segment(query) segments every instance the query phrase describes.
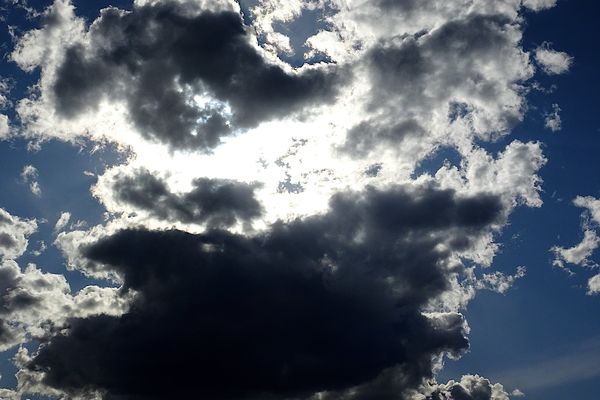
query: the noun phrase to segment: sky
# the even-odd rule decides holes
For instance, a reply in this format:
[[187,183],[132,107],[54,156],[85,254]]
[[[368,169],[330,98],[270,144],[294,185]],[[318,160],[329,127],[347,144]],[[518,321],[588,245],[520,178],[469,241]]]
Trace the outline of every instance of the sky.
[[147,400],[190,398],[241,400],[476,400],[600,398],[600,186],[597,150],[600,145],[598,5],[590,0],[101,0],[3,0],[0,9],[0,384],[0,400]]

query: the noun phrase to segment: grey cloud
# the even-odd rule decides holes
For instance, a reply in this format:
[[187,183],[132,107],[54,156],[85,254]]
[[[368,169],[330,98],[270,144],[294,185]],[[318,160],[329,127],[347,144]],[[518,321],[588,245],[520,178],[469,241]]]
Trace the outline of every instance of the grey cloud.
[[194,180],[192,190],[186,193],[180,194],[172,193],[164,181],[145,170],[137,170],[133,176],[117,176],[111,184],[111,191],[116,200],[146,211],[157,218],[173,222],[194,223],[206,224],[212,227],[227,227],[239,222],[246,223],[262,215],[262,207],[253,195],[257,185],[249,184],[228,180],[202,178]]
[[37,230],[37,224],[35,220],[30,220],[22,219],[12,215],[0,207],[0,260],[16,259],[26,251],[28,244],[28,236]]
[[408,137],[413,137],[426,134],[426,132],[414,119],[393,123],[374,121],[362,122],[350,129],[347,133],[346,141],[340,149],[352,153],[357,156],[365,156],[369,154],[371,150],[382,144],[393,146],[401,145],[402,141]]
[[[516,46],[514,30],[518,25],[505,17],[492,15],[472,15],[461,19],[450,21],[433,30],[381,40],[367,52],[364,61],[373,84],[366,108],[377,116],[370,121],[360,123],[349,131],[344,149],[359,156],[363,156],[381,145],[394,147],[401,146],[403,140],[427,136],[434,137],[442,132],[430,132],[435,111],[448,113],[447,125],[458,119],[466,120],[474,133],[481,135],[507,131],[521,119],[521,107],[508,107],[497,102],[507,94],[516,95],[519,91],[513,80],[519,80],[512,72],[504,72],[502,53],[519,58],[522,54]],[[410,7],[398,1],[397,7]],[[461,105],[460,113],[456,112],[457,103]],[[485,72],[483,66],[492,72]],[[526,69],[518,73],[524,75]],[[445,128],[441,124],[437,129]]]
[[[169,144],[173,148],[212,149],[220,143],[220,138],[240,129],[251,128],[263,121],[303,110],[305,106],[318,104],[334,98],[339,74],[328,68],[313,68],[287,73],[281,67],[266,61],[251,41],[240,15],[230,12],[206,12],[191,17],[175,4],[135,6],[131,13],[113,8],[105,9],[89,30],[91,44],[87,47],[78,44],[66,50],[64,63],[58,68],[54,89],[56,109],[62,115],[69,118],[96,108],[103,99],[120,99],[126,102],[129,116],[143,136]],[[193,96],[207,93],[218,101],[195,105]]]
[[462,377],[460,382],[451,381],[447,384],[439,386],[431,395],[427,397],[427,400],[509,400],[509,396],[501,384],[492,384],[489,380],[476,375],[467,375]]
[[99,316],[69,320],[69,331],[47,339],[27,368],[45,374],[45,384],[73,395],[98,391],[105,400],[158,399],[189,396],[228,399],[305,397],[321,391],[342,393],[353,388],[372,395],[363,398],[402,399],[405,391],[418,387],[424,379],[432,377],[432,356],[446,351],[456,355],[468,347],[462,315],[452,313],[426,317],[420,310],[447,289],[452,275],[462,270],[450,260],[450,253],[467,249],[481,233],[503,218],[500,200],[494,196],[460,197],[449,189],[397,187],[385,191],[370,189],[364,192],[337,194],[331,201],[329,213],[296,221],[275,223],[269,231],[250,238],[217,230],[195,235],[179,231],[124,230],[84,248],[84,256],[117,272],[123,278],[123,293],[131,289],[138,293],[129,312],[120,317]]

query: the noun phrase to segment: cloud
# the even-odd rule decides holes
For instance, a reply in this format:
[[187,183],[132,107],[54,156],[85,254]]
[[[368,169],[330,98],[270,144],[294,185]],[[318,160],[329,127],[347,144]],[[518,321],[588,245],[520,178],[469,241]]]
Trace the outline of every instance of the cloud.
[[35,232],[37,229],[37,224],[36,220],[28,220],[13,216],[0,207],[0,259],[9,260],[13,260],[25,253],[28,245],[28,236]]
[[[498,15],[471,15],[457,20],[449,21],[430,31],[378,40],[365,54],[364,63],[371,85],[364,110],[373,116],[350,129],[343,149],[361,157],[372,151],[378,154],[382,149],[407,147],[413,152],[421,152],[438,142],[455,143],[459,146],[475,137],[486,138],[505,134],[522,118],[524,102],[519,83],[529,78],[532,72],[528,57],[519,47],[520,35],[519,28],[514,21]],[[444,136],[447,131],[452,131],[452,135]],[[483,67],[487,74],[479,73]]]
[[539,11],[551,8],[555,6],[557,2],[557,0],[523,0],[523,5],[528,8],[534,11]]
[[[588,267],[596,267],[597,265],[591,258],[594,252],[600,245],[600,237],[598,237],[598,227],[600,223],[600,200],[590,196],[577,196],[573,201],[574,205],[586,209],[582,215],[582,228],[584,236],[580,243],[570,248],[566,248],[559,246],[554,246],[549,250],[554,253],[555,257],[553,261],[553,265],[563,268],[567,268],[565,264],[570,264]],[[600,280],[597,275],[588,280],[588,295],[598,294],[600,288],[599,284]],[[572,274],[570,270],[566,270]]]
[[[242,18],[234,1],[135,1],[132,12],[108,7],[89,25],[76,15],[70,1],[58,0],[45,12],[42,28],[24,33],[11,57],[25,70],[41,69],[36,91],[16,106],[24,137],[56,137],[74,142],[84,134],[101,143],[107,139],[130,147],[126,163],[99,174],[93,193],[107,209],[105,225],[64,231],[70,216],[63,212],[56,224],[56,245],[67,258],[68,266],[92,277],[112,280],[121,288],[89,288],[74,295],[64,289],[65,310],[53,312],[52,328],[26,334],[42,342],[37,351],[20,353],[19,384],[23,392],[50,393],[76,398],[143,400],[181,397],[366,400],[443,398],[504,400],[504,388],[476,375],[437,386],[434,376],[445,354],[456,358],[468,348],[466,321],[460,312],[479,288],[504,292],[526,273],[520,267],[513,276],[494,272],[481,275],[466,262],[489,267],[499,247],[493,240],[516,205],[541,206],[541,180],[537,173],[546,162],[540,143],[513,141],[492,155],[480,143],[507,135],[526,113],[526,83],[535,73],[529,54],[522,49],[521,1],[458,0],[454,2],[381,0],[345,5],[336,0],[315,2],[259,0],[253,16]],[[324,29],[306,41],[307,57],[328,62],[295,69],[277,57],[271,45],[285,50],[288,44],[277,27],[309,9],[324,15]],[[418,163],[445,147],[458,151],[459,161],[414,177]]]
[[573,202],[574,205],[580,207],[585,208],[589,215],[592,219],[595,224],[600,224],[600,199],[597,199],[591,196],[577,196]]
[[114,175],[104,175],[95,192],[100,195],[110,211],[129,209],[136,211],[145,211],[155,218],[171,222],[192,223],[206,225],[210,227],[231,227],[238,222],[247,223],[262,215],[262,205],[255,199],[254,192],[259,185],[242,183],[229,180],[201,178],[193,180],[191,190],[185,193],[173,193],[165,181],[145,169],[133,171],[129,176],[124,174],[117,168]]
[[545,114],[545,127],[549,129],[553,132],[559,132],[562,128],[562,122],[560,114],[561,109],[558,104],[552,104],[553,112]]
[[544,72],[549,75],[556,75],[565,73],[569,70],[573,62],[573,57],[569,56],[567,53],[558,51],[551,49],[549,43],[545,43],[535,50],[535,56],[536,60]]
[[517,268],[517,272],[513,275],[506,275],[498,271],[493,273],[483,274],[482,278],[475,283],[477,289],[482,289],[491,290],[502,294],[509,290],[513,286],[516,281],[525,277],[526,273],[526,268],[521,266]]
[[599,294],[600,292],[600,274],[599,274],[589,279],[588,284],[588,294],[592,295],[595,294]]
[[[461,197],[451,190],[401,186],[382,191],[372,188],[364,192],[339,194],[331,200],[329,213],[289,222],[276,222],[269,231],[249,238],[217,230],[195,235],[180,231],[123,230],[105,237],[82,249],[82,256],[118,273],[123,282],[122,292],[130,289],[137,293],[130,312],[120,317],[104,316],[70,319],[68,331],[50,337],[28,365],[28,369],[44,373],[44,383],[74,396],[82,393],[103,392],[106,398],[147,399],[192,395],[244,398],[270,394],[277,398],[307,396],[321,391],[340,392],[363,385],[361,390],[372,390],[389,377],[403,384],[396,388],[401,391],[416,389],[425,378],[432,378],[432,357],[446,351],[456,355],[467,348],[462,315],[455,313],[422,314],[421,309],[437,299],[463,269],[455,255],[467,251],[475,242],[477,237],[503,220],[502,204],[496,196]],[[146,384],[150,378],[156,383],[150,390]],[[83,368],[92,359],[96,368]],[[377,398],[388,398],[389,392]]]
[[113,315],[122,313],[126,307],[129,299],[117,297],[117,290],[112,288],[86,287],[74,296],[71,295],[69,285],[64,275],[44,273],[36,266],[30,263],[23,272],[15,261],[10,260],[0,261],[0,351],[5,351],[18,344],[26,342],[36,338],[40,339],[57,329],[70,317],[103,314]]
[[[164,143],[175,149],[209,150],[220,144],[222,138],[238,131],[254,127],[263,121],[288,115],[333,99],[339,76],[330,68],[305,68],[301,71],[293,71],[266,59],[254,42],[239,14],[229,11],[203,11],[190,16],[188,8],[175,2],[136,5],[131,12],[110,8],[104,9],[99,17],[83,35],[84,40],[68,46],[55,64],[46,64],[42,73],[49,78],[45,89],[55,111],[64,119],[74,119],[96,112],[105,100],[124,105],[127,118],[145,138]],[[32,46],[25,36],[14,58],[21,60],[26,48]],[[37,60],[19,63],[25,67],[43,63]],[[130,32],[138,32],[134,38]]]
[[503,386],[497,383],[493,384],[488,380],[477,375],[466,375],[461,378],[460,382],[451,381],[446,384],[439,385],[437,389],[426,399],[428,400],[509,400],[509,394],[505,391]]
[[11,134],[11,128],[10,130],[9,120],[7,116],[3,114],[0,114],[0,141],[4,140],[9,138]]
[[564,248],[559,246],[555,246],[550,250],[556,255],[552,265],[564,268],[566,263],[583,266],[591,265],[589,258],[600,245],[600,239],[594,230],[585,229],[584,232],[584,237],[580,243],[573,247],[569,248]]
[[57,233],[61,231],[66,227],[69,222],[71,218],[71,213],[69,212],[62,212],[59,217],[55,224],[54,228],[54,232]]
[[40,197],[42,192],[38,180],[38,170],[32,165],[26,165],[23,169],[20,175],[22,183],[29,185],[30,190],[34,195]]

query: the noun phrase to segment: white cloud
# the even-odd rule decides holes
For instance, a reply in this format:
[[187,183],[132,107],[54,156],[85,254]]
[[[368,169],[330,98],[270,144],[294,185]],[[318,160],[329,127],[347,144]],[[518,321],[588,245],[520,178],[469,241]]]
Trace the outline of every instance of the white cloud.
[[117,288],[101,288],[93,286],[86,287],[73,295],[66,279],[63,275],[46,273],[42,271],[34,264],[29,264],[23,272],[15,261],[9,260],[0,263],[0,322],[2,326],[0,337],[0,351],[4,351],[20,343],[45,336],[47,330],[64,323],[68,317],[83,317],[102,314],[113,315],[120,315],[126,311],[131,297],[120,295]]
[[62,212],[56,223],[55,222],[54,231],[56,233],[61,231],[66,227],[69,222],[71,217],[71,213],[67,212]]
[[592,295],[599,294],[600,294],[600,274],[599,274],[589,279],[588,284],[588,294]]
[[37,224],[36,220],[32,220],[22,219],[12,215],[0,207],[0,259],[15,259],[22,255],[26,251],[28,244],[28,236],[35,232],[37,229]]
[[536,60],[544,72],[549,75],[556,75],[565,73],[569,70],[573,62],[573,57],[569,56],[567,53],[554,50],[550,48],[548,43],[545,43],[534,51]]
[[539,11],[551,8],[555,6],[557,2],[557,0],[523,0],[523,5],[528,8],[534,11]]
[[[573,201],[574,205],[584,208],[585,212],[582,215],[582,226],[584,237],[580,243],[570,248],[566,248],[559,246],[552,247],[550,251],[554,253],[555,257],[553,261],[553,265],[563,268],[567,268],[565,264],[570,264],[588,267],[596,267],[597,263],[590,259],[594,252],[600,245],[600,238],[598,234],[598,230],[600,226],[600,200],[590,196],[577,196]],[[596,275],[588,280],[588,295],[600,293],[600,275]],[[571,273],[573,272],[567,269]]]
[[574,199],[573,204],[579,207],[585,208],[589,214],[595,224],[600,224],[600,199],[597,199],[591,196],[578,196]]
[[482,278],[476,282],[476,288],[481,290],[482,289],[491,290],[502,294],[506,292],[514,285],[516,281],[525,277],[527,268],[520,266],[514,275],[507,275],[502,273],[498,271],[491,273],[483,274]]
[[552,105],[553,111],[549,113],[545,114],[545,127],[549,129],[553,132],[559,132],[562,128],[562,122],[560,114],[561,108],[557,103]]
[[0,114],[0,141],[7,139],[10,137],[11,133],[9,122],[9,120],[7,116],[3,114]]
[[30,190],[33,194],[37,196],[41,196],[41,189],[38,180],[38,176],[39,176],[37,168],[32,165],[26,165],[23,169],[20,175],[22,183],[29,185]]
[[555,258],[553,262],[553,265],[564,268],[566,263],[583,266],[590,265],[589,257],[593,254],[594,250],[600,246],[600,239],[594,230],[584,230],[584,238],[580,243],[573,247],[569,248],[564,248],[559,246],[555,246],[550,250],[555,253]]

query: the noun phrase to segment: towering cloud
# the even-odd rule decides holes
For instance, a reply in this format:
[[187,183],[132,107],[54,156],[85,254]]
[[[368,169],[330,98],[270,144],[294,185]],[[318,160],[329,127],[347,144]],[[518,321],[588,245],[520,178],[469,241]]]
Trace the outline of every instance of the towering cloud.
[[[304,397],[319,392],[339,392],[383,378],[402,382],[393,393],[381,393],[380,398],[395,398],[419,387],[431,375],[433,358],[444,351],[456,355],[467,348],[463,317],[455,313],[422,313],[426,307],[433,307],[463,268],[455,256],[470,249],[479,235],[503,220],[502,204],[496,196],[461,197],[452,191],[429,188],[396,187],[386,191],[371,189],[363,193],[345,193],[333,197],[328,214],[273,225],[269,232],[249,238],[215,230],[196,235],[178,231],[123,230],[82,249],[84,257],[115,271],[124,280],[122,291],[134,290],[137,294],[129,312],[119,317],[102,316],[70,320],[66,332],[49,338],[27,368],[44,374],[44,383],[73,395],[98,391],[107,399],[152,399],[198,395],[220,398],[252,398],[269,395],[275,398]],[[85,367],[93,359],[95,368]]]

